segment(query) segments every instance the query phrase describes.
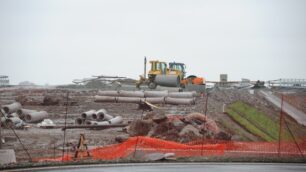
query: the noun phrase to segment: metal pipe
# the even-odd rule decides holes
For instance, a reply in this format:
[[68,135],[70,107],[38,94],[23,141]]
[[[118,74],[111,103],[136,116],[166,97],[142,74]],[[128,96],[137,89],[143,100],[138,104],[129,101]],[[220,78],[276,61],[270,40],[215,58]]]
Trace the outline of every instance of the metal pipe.
[[181,98],[174,98],[166,97],[165,100],[166,104],[181,105],[191,105],[195,104],[195,99],[193,98],[190,99],[184,98],[185,99]]
[[116,116],[117,117],[110,119],[112,120],[107,121],[111,124],[119,124],[123,122],[123,118],[120,116]]
[[196,93],[194,92],[170,92],[168,95],[168,97],[175,98],[192,98],[196,96]]
[[40,111],[38,112],[31,112],[27,114],[26,113],[25,120],[27,122],[31,122],[29,123],[35,122],[39,122],[43,120],[44,119],[48,118],[48,113],[45,111]]
[[166,90],[164,91],[144,91],[144,96],[147,97],[167,97],[168,95],[168,91]]
[[20,109],[21,109],[22,106],[21,105],[19,102],[15,102],[13,103],[8,105],[4,105],[3,108],[4,112],[8,114],[13,113]]
[[5,121],[6,126],[11,127],[13,127],[17,124],[22,122],[22,120],[18,117],[10,117],[12,118],[7,118]]
[[81,115],[82,118],[85,119],[92,118],[92,116],[97,112],[94,110],[88,110],[90,111],[83,112]]
[[111,96],[115,97],[119,96],[119,92],[117,91],[113,91],[109,90],[111,91],[98,91],[98,95],[103,96]]
[[144,92],[142,91],[126,91],[123,90],[119,91],[119,96],[122,97],[138,97],[143,98],[144,96]]
[[117,101],[116,97],[104,96],[94,96],[94,102],[116,102]]

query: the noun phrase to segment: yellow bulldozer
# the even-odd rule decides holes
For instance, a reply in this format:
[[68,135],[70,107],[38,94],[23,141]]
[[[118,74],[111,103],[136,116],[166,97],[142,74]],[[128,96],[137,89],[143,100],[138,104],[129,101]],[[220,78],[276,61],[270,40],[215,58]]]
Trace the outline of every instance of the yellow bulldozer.
[[147,84],[150,89],[154,89],[158,86],[157,85],[169,87],[179,87],[184,88],[189,87],[189,90],[194,90],[190,87],[196,87],[195,91],[200,90],[198,91],[205,89],[205,82],[204,78],[193,75],[186,77],[186,66],[184,63],[180,63],[174,62],[169,63],[169,68],[166,62],[159,61],[157,60],[153,60],[149,62],[151,67],[148,73],[148,77],[146,79],[146,65],[147,61],[145,57],[144,62],[144,73],[143,77],[141,74],[139,81],[137,81],[136,86],[139,88],[141,84]]

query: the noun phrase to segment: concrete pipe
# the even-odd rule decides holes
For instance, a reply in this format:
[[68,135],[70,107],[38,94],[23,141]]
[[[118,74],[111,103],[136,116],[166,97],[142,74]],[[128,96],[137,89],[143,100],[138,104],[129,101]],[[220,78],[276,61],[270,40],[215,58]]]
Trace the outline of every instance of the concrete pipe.
[[26,113],[25,120],[27,122],[31,122],[29,123],[35,122],[39,122],[43,120],[44,119],[48,118],[48,113],[45,111],[40,111],[38,112],[31,112],[27,114]]
[[95,114],[92,115],[92,118],[96,120],[99,119],[99,113],[102,114],[104,114],[108,112],[104,109],[101,109],[97,111],[96,110]]
[[85,123],[85,119],[81,118],[77,118],[75,121],[76,126],[77,125],[81,125]]
[[143,98],[144,96],[144,92],[142,91],[127,91],[121,90],[123,91],[119,91],[119,97],[138,97]]
[[36,112],[38,111],[27,109],[19,109],[19,111],[18,109],[16,113],[18,114],[19,118],[24,120],[24,119],[26,115],[27,114],[31,112]]
[[18,117],[10,117],[12,118],[7,118],[5,121],[6,126],[11,127],[13,127],[17,124],[22,122],[22,120]]
[[18,117],[19,119],[19,116],[16,112],[8,115],[6,116],[10,118],[13,117]]
[[195,97],[196,94],[193,92],[170,92],[168,95],[168,97],[175,98],[191,98]]
[[111,119],[114,117],[106,113],[108,112],[104,109],[100,109],[102,110],[97,111],[97,119],[100,120],[106,120],[106,121]]
[[109,121],[100,121],[102,122],[97,122],[92,125],[95,125],[101,126],[106,125],[110,125]]
[[117,102],[116,97],[104,96],[94,96],[94,101],[97,102],[116,102],[116,100]]
[[149,97],[167,97],[168,95],[168,91],[166,90],[164,91],[144,91],[144,95],[146,98]]
[[113,118],[107,122],[111,123],[109,124],[119,124],[123,122],[123,118],[120,116],[116,116],[118,117]]
[[98,91],[98,95],[103,96],[108,96],[115,97],[119,96],[119,92],[117,91]]
[[86,120],[85,123],[87,125],[95,125],[99,122],[95,121]]
[[3,106],[3,109],[5,113],[10,114],[15,112],[20,109],[21,109],[21,104],[18,102],[14,102],[14,103],[7,105]]
[[86,112],[83,112],[81,115],[81,116],[83,119],[87,119],[92,118],[94,117],[92,116],[96,114],[96,111],[94,110],[90,110]]
[[166,104],[181,105],[191,105],[195,104],[195,99],[193,98],[188,98],[190,99],[184,98],[174,98],[166,97],[165,100]]
[[141,98],[135,97],[117,97],[117,102],[120,103],[141,103]]
[[150,103],[157,104],[164,104],[165,102],[165,98],[163,97],[152,97],[150,98],[145,98],[144,100]]
[[179,76],[175,75],[157,75],[155,78],[155,83],[158,85],[170,87],[179,87],[180,85],[180,81]]

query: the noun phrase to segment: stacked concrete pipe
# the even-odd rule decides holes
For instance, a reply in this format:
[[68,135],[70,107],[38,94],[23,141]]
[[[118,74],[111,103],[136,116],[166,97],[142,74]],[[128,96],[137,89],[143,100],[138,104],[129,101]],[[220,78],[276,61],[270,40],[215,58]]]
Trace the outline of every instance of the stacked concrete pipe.
[[15,112],[19,110],[19,108],[20,110],[22,106],[21,105],[19,102],[15,102],[13,103],[8,105],[4,105],[3,108],[3,109],[6,114],[10,114]]
[[30,113],[26,114],[25,119],[26,122],[30,123],[39,122],[47,118],[48,118],[48,113],[45,111],[41,111],[37,112],[28,112]]

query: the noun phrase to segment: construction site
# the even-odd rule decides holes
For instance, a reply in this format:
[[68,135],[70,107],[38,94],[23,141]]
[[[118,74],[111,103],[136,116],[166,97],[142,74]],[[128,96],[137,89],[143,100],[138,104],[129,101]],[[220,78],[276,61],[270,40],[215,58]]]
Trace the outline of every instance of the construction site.
[[19,164],[56,163],[108,161],[143,161],[147,162],[163,160],[175,161],[179,160],[190,161],[199,159],[204,160],[228,159],[234,160],[275,161],[290,160],[294,162],[306,162],[306,80],[283,79],[270,81],[252,81],[245,79],[241,81],[228,81],[226,74],[220,74],[220,81],[209,81],[204,78],[193,75],[186,77],[185,64],[181,63],[169,63],[157,61],[150,61],[150,70],[146,69],[147,63],[145,58],[144,72],[138,80],[115,76],[95,76],[89,79],[74,80],[73,84],[54,86],[13,86],[8,84],[7,77],[0,89],[1,121],[1,150],[3,150],[1,157],[1,166],[7,168]]

